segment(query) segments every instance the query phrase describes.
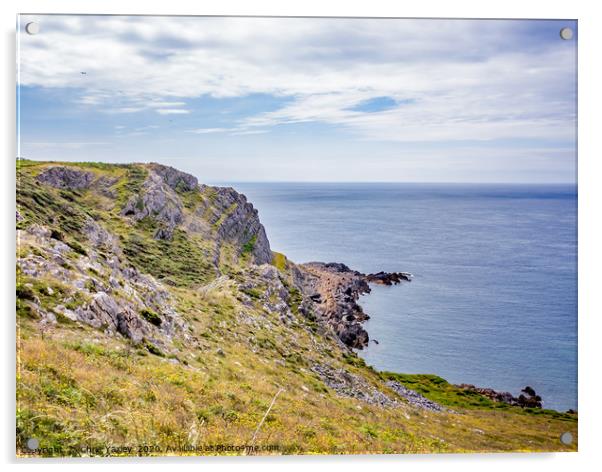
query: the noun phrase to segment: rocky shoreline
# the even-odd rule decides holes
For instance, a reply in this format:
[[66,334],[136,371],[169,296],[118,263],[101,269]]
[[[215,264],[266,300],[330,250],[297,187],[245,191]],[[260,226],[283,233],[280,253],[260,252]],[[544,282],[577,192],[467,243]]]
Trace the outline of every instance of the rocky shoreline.
[[406,272],[380,272],[372,274],[366,274],[353,270],[341,263],[310,262],[299,266],[305,276],[304,287],[310,298],[314,303],[323,320],[332,328],[340,340],[349,348],[362,349],[369,344],[369,335],[362,325],[369,317],[358,302],[360,296],[371,292],[370,284],[374,283],[388,286],[411,280],[412,275]]
[[[369,333],[361,325],[370,318],[358,302],[360,296],[371,292],[370,284],[377,284],[389,286],[412,280],[412,274],[405,272],[382,272],[367,274],[356,271],[341,263],[310,262],[300,266],[304,279],[304,287],[315,307],[317,312],[321,314],[323,322],[330,326],[343,344],[350,348],[361,350],[369,344]],[[477,387],[470,384],[459,384],[458,387],[468,392],[480,394],[495,402],[526,408],[542,408],[542,398],[529,386],[525,387],[518,396],[488,388]],[[389,382],[389,387],[412,404],[431,411],[443,411],[442,406],[427,399],[418,393],[396,382]],[[335,390],[340,389],[339,383],[334,382]],[[330,377],[323,372],[319,373],[324,377]]]

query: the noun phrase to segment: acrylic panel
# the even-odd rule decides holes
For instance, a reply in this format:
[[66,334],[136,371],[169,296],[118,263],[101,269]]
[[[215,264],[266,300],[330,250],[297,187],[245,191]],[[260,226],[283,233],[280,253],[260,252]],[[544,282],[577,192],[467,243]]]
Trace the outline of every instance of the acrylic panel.
[[17,349],[17,456],[267,455],[573,451],[577,449],[577,255],[576,104],[577,22],[573,20],[520,20],[63,15],[23,14],[17,20]]

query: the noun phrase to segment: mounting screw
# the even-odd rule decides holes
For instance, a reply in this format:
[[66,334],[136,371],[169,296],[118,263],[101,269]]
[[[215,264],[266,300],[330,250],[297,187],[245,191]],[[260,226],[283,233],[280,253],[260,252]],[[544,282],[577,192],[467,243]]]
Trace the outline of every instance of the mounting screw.
[[34,35],[40,32],[40,27],[38,23],[32,22],[30,22],[26,24],[25,29],[26,32],[31,35]]
[[573,31],[571,28],[567,27],[560,29],[560,37],[564,40],[569,40],[573,38]]

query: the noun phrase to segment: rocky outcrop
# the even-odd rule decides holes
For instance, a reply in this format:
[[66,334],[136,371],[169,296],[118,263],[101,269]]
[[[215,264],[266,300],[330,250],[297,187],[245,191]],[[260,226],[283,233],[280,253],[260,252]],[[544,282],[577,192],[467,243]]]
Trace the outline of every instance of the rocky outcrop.
[[137,221],[149,217],[159,223],[159,227],[156,231],[155,238],[160,239],[171,239],[174,229],[183,222],[184,216],[182,202],[171,186],[166,183],[162,175],[152,170],[150,170],[142,188],[141,194],[132,196],[127,202],[121,213],[122,215],[130,217]]
[[338,369],[325,365],[316,364],[311,369],[328,387],[333,389],[338,395],[357,399],[366,403],[383,407],[393,407],[400,406],[398,402],[368,383],[365,379],[355,374],[349,372],[343,369]]
[[[152,163],[137,166],[134,178],[130,172],[126,174],[129,195],[120,211],[120,215],[136,223],[144,222],[137,227],[138,231],[152,230],[154,239],[172,240],[176,229],[181,229],[186,237],[197,238],[215,271],[220,274],[223,263],[237,265],[241,260],[246,268],[245,281],[240,284],[242,292],[266,294],[260,298],[265,311],[277,314],[285,324],[291,321],[293,312],[318,321],[346,347],[361,349],[368,344],[369,337],[362,325],[369,317],[358,303],[360,295],[370,292],[370,283],[393,285],[412,278],[410,274],[381,272],[367,275],[353,270],[341,263],[311,263],[300,266],[290,263],[289,268],[293,280],[284,285],[277,270],[271,264],[273,256],[264,226],[260,222],[258,212],[245,196],[229,187],[216,187],[199,184],[196,177],[168,166]],[[114,272],[108,282],[93,278],[89,281],[94,287],[93,301],[86,306],[74,311],[76,318],[89,324],[104,326],[134,339],[141,339],[148,336],[148,327],[144,320],[139,324],[138,312],[143,309],[157,309],[153,300],[142,300],[139,294],[147,292],[133,287],[129,295],[139,297],[134,305],[110,303],[103,293],[112,298],[111,290],[116,290],[115,281],[127,279],[129,288],[138,278],[140,287],[153,285],[153,280],[143,280],[144,275],[121,266],[121,241],[91,218],[87,218],[82,226],[83,234],[94,251],[110,254],[108,261]],[[113,175],[101,175],[95,180],[95,173],[72,166],[55,166],[46,168],[37,178],[39,182],[58,188],[76,189],[89,187],[107,197],[116,199],[124,189],[117,184],[120,178]],[[157,325],[163,330],[171,326],[168,322]],[[160,304],[161,313],[166,314],[164,304]]]
[[76,169],[71,167],[59,166],[54,166],[46,169],[37,176],[38,181],[56,188],[65,189],[77,189],[88,188],[94,179],[94,174],[93,172]]
[[260,222],[257,210],[247,200],[246,196],[229,187],[214,187],[201,185],[200,188],[205,198],[196,210],[197,217],[205,219],[216,234],[216,239],[219,244],[226,242],[230,243],[239,250],[239,255],[247,253],[251,255],[255,264],[261,264],[270,263],[272,259],[272,254],[264,226]]
[[404,281],[412,281],[412,274],[405,272],[396,272],[390,273],[381,271],[381,272],[366,275],[366,280],[370,283],[385,285],[387,286],[396,285]]
[[412,405],[425,410],[439,412],[447,410],[439,404],[428,399],[417,392],[406,387],[398,382],[392,380],[386,382],[386,385]]
[[[146,166],[148,173],[140,193],[129,198],[120,214],[138,221],[147,218],[151,218],[160,225],[155,234],[156,239],[171,239],[176,228],[180,226],[193,233],[200,233],[204,239],[211,240],[215,243],[215,265],[219,264],[220,249],[224,243],[229,243],[238,249],[238,255],[249,254],[255,264],[271,263],[272,255],[265,230],[259,219],[257,210],[247,200],[245,196],[228,187],[215,187],[204,185],[199,185],[196,177],[168,166],[153,163]],[[185,215],[183,197],[187,193],[195,191],[200,194],[192,214]]]
[[187,325],[177,312],[168,291],[151,276],[139,273],[136,269],[123,263],[118,239],[90,218],[84,225],[87,242],[85,255],[75,252],[72,247],[55,238],[56,234],[43,225],[33,224],[25,230],[19,230],[18,235],[20,247],[32,248],[33,252],[17,260],[18,269],[22,275],[17,277],[19,285],[23,276],[37,280],[45,277],[57,282],[61,288],[60,296],[51,288],[46,288],[44,295],[55,297],[49,305],[38,297],[26,302],[44,325],[56,324],[59,315],[72,321],[83,323],[102,330],[111,335],[118,334],[131,339],[135,344],[150,343],[164,350],[175,334],[184,339],[188,339]]
[[304,293],[316,306],[315,311],[321,315],[321,319],[329,325],[344,344],[351,348],[362,349],[369,344],[369,335],[362,325],[369,317],[358,303],[359,296],[371,292],[369,283],[376,283],[388,285],[399,283],[403,280],[411,280],[410,275],[406,277],[405,273],[380,273],[367,275],[351,269],[343,263],[330,263],[312,262],[301,265],[302,279],[299,283]]
[[148,167],[156,174],[160,176],[167,185],[174,190],[184,192],[192,191],[198,187],[198,182],[197,178],[190,174],[178,170],[172,167],[163,165],[156,163],[151,163]]
[[471,392],[477,393],[486,397],[493,401],[503,403],[514,406],[519,406],[525,408],[542,408],[542,398],[538,395],[536,393],[532,387],[528,386],[521,390],[521,394],[517,397],[508,392],[500,392],[490,388],[486,388],[476,387],[471,384],[460,384],[458,387]]

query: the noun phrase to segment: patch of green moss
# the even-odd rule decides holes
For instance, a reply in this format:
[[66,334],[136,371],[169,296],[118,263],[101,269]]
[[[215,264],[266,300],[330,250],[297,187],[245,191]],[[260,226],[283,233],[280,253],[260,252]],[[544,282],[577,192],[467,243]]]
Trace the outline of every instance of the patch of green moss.
[[161,357],[165,357],[165,354],[158,348],[154,345],[150,343],[147,342],[145,345],[146,349],[152,354]]
[[302,295],[300,291],[296,287],[292,286],[288,286],[289,296],[287,302],[291,310],[295,314],[299,314],[299,308],[302,302]]
[[258,236],[254,235],[242,246],[242,253],[243,255],[251,253],[254,249],[257,241],[257,237]]
[[250,297],[257,300],[261,299],[263,294],[262,293],[259,289],[255,288],[243,288],[241,291]]
[[118,182],[114,187],[117,194],[117,200],[116,209],[119,213],[130,197],[134,195],[139,196],[142,191],[143,184],[147,177],[148,171],[143,166],[134,164],[126,166],[126,170],[125,177]]
[[155,312],[149,309],[145,308],[140,311],[140,315],[147,321],[152,324],[156,326],[160,326],[162,322],[162,320],[160,316]]
[[366,365],[365,360],[353,353],[343,353],[343,358],[346,363],[354,366],[362,368],[366,367]]

